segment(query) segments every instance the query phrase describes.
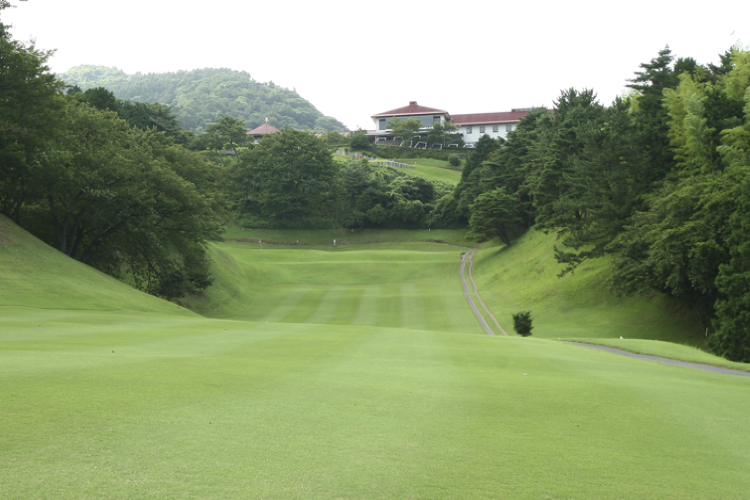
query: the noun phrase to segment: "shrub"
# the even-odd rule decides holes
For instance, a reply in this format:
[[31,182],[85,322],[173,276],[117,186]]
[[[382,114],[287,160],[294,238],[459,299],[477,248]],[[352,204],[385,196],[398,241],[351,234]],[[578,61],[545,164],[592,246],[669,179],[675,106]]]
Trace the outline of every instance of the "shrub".
[[364,134],[355,134],[351,136],[350,145],[351,149],[357,149],[364,150],[370,148],[370,143],[367,138]]
[[450,165],[456,167],[460,166],[461,162],[459,155],[455,153],[451,153],[448,157],[448,161]]
[[533,328],[532,324],[531,311],[526,311],[525,312],[521,312],[512,315],[513,320],[514,324],[514,329],[518,335],[525,337],[531,335],[531,331]]

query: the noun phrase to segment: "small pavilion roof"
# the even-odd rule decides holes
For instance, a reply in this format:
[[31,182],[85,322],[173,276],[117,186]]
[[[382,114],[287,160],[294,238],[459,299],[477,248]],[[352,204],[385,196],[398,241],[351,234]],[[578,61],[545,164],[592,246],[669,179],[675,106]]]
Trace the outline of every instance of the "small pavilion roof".
[[260,126],[252,130],[247,132],[247,135],[264,135],[276,133],[280,132],[280,130],[266,122]]

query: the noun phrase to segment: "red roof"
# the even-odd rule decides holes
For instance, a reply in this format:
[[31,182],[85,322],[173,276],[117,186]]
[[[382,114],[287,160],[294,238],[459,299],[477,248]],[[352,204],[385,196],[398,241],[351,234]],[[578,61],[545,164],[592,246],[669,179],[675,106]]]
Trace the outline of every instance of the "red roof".
[[410,105],[374,115],[371,118],[391,116],[403,116],[420,115],[443,114],[447,115],[450,114],[446,111],[434,108],[418,105],[416,101],[410,101]]
[[458,126],[465,125],[477,125],[503,123],[513,123],[517,122],[529,112],[527,111],[511,111],[509,112],[483,113],[471,114],[466,114],[452,115],[451,118],[453,123]]
[[280,130],[271,125],[267,123],[265,123],[255,129],[247,132],[247,135],[264,135],[276,133],[280,132]]

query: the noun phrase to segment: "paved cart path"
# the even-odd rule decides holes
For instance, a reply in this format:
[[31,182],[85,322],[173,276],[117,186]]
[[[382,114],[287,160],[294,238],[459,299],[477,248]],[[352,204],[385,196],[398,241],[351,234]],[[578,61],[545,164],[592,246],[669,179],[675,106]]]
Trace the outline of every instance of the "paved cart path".
[[[484,329],[489,335],[494,335],[494,333],[477,307],[470,295],[468,285],[465,276],[466,257],[469,256],[469,261],[472,262],[471,258],[473,257],[474,251],[461,254],[460,276],[463,288],[463,292],[466,299],[477,318]],[[476,292],[476,285],[475,290]]]
[[504,330],[495,317],[485,304],[478,291],[477,286],[473,278],[473,256],[475,252],[472,251],[468,256],[469,260],[469,277],[472,283],[474,290],[476,296],[479,301],[484,309],[487,313],[492,319],[495,324],[503,335],[508,336],[508,333]]
[[699,363],[682,361],[672,359],[649,355],[638,354],[615,348],[605,346],[575,342],[570,342],[566,341],[565,343],[573,344],[581,346],[605,351],[620,355],[643,360],[653,361],[676,366],[692,368],[714,373],[743,376],[750,377],[750,372],[711,365]]

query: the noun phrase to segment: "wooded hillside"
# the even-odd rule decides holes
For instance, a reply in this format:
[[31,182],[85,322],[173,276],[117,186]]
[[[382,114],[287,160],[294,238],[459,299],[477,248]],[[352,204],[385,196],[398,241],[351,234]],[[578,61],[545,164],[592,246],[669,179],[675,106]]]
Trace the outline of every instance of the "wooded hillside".
[[325,116],[295,91],[276,85],[272,82],[264,83],[255,81],[248,72],[225,69],[204,69],[166,73],[135,74],[129,75],[119,69],[100,66],[81,65],[57,76],[68,84],[77,86],[84,90],[97,87],[106,87],[119,99],[171,105],[184,128],[198,132],[202,131],[223,114],[243,120],[247,129],[252,129],[264,123],[266,116],[277,129],[286,127],[324,131],[343,131],[347,128],[335,118]]

